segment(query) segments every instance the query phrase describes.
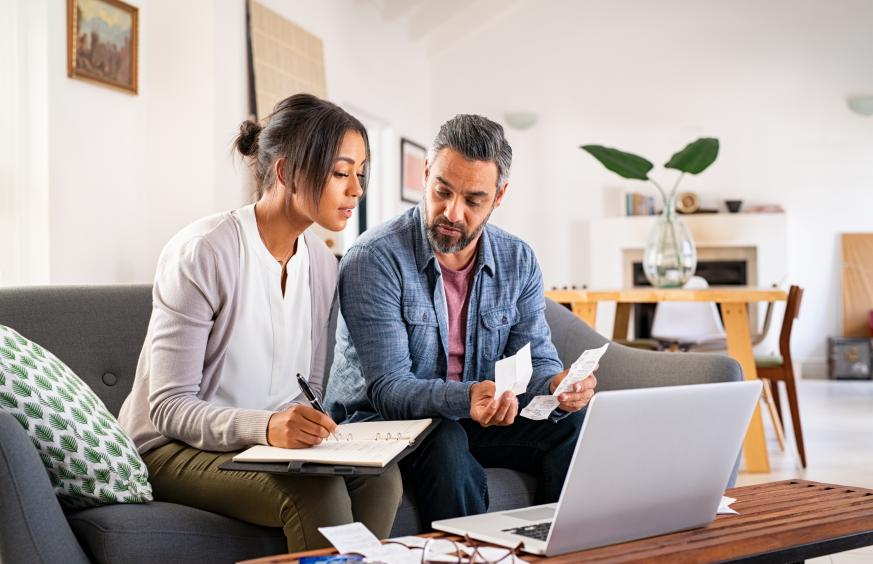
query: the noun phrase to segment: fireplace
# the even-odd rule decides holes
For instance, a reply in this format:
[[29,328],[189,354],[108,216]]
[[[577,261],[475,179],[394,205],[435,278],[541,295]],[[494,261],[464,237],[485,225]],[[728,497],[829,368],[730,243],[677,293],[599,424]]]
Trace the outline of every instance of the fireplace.
[[[747,260],[699,260],[695,274],[705,279],[710,286],[750,286],[748,274],[749,266]],[[650,338],[652,325],[657,303],[633,304],[633,333],[636,338]],[[640,287],[651,286],[645,275],[643,271],[642,261],[633,263],[632,267],[633,287]]]

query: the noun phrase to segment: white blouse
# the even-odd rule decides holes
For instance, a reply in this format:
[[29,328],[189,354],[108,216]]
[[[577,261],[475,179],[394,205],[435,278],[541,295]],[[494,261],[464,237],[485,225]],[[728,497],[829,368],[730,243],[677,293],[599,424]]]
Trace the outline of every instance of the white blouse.
[[235,210],[242,227],[240,294],[238,316],[228,347],[218,389],[211,403],[224,406],[254,409],[276,410],[289,402],[304,399],[295,378],[298,373],[309,379],[312,348],[312,324],[309,253],[303,236],[298,237],[296,254],[287,262],[287,276],[284,296],[281,287],[281,265],[269,252],[259,234],[253,204]]

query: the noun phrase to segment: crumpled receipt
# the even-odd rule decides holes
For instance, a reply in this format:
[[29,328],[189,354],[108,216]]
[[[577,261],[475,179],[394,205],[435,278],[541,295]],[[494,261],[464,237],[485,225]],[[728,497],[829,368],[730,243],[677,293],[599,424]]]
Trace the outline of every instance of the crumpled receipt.
[[520,415],[531,420],[542,420],[547,419],[553,410],[559,406],[558,396],[567,391],[575,384],[590,376],[607,350],[609,343],[605,343],[602,347],[585,350],[571,366],[567,376],[562,381],[551,395],[537,396],[521,411]]

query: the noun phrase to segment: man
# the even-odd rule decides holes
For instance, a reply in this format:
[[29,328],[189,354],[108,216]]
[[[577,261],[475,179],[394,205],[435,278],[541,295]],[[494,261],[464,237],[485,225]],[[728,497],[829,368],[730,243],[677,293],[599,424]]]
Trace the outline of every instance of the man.
[[[517,414],[534,396],[551,394],[567,373],[559,360],[544,317],[544,291],[541,273],[531,248],[520,239],[486,222],[506,196],[512,153],[501,126],[479,115],[459,115],[442,125],[425,162],[425,194],[421,205],[362,235],[342,260],[338,282],[342,317],[338,323],[336,355],[327,392],[327,405],[335,421],[444,417],[440,426],[400,465],[425,522],[487,511],[488,504],[485,467],[508,467],[537,475],[536,504],[557,501],[572,455],[586,405],[593,395],[596,380],[593,375],[559,396],[560,404],[547,421],[530,421]],[[533,374],[526,392],[517,398],[509,391],[495,398],[494,362],[515,353],[530,342]]]

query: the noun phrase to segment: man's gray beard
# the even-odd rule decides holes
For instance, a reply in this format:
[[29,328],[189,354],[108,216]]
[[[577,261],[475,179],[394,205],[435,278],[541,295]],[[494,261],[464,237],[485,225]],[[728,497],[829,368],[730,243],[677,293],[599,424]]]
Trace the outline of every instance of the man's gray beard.
[[427,238],[433,249],[437,252],[444,254],[450,254],[455,253],[464,249],[474,240],[479,236],[490,218],[493,208],[474,232],[455,241],[450,237],[442,235],[436,230],[438,224],[434,223],[429,225],[427,222],[427,207],[426,200],[422,200],[423,214],[423,219],[425,223]]

